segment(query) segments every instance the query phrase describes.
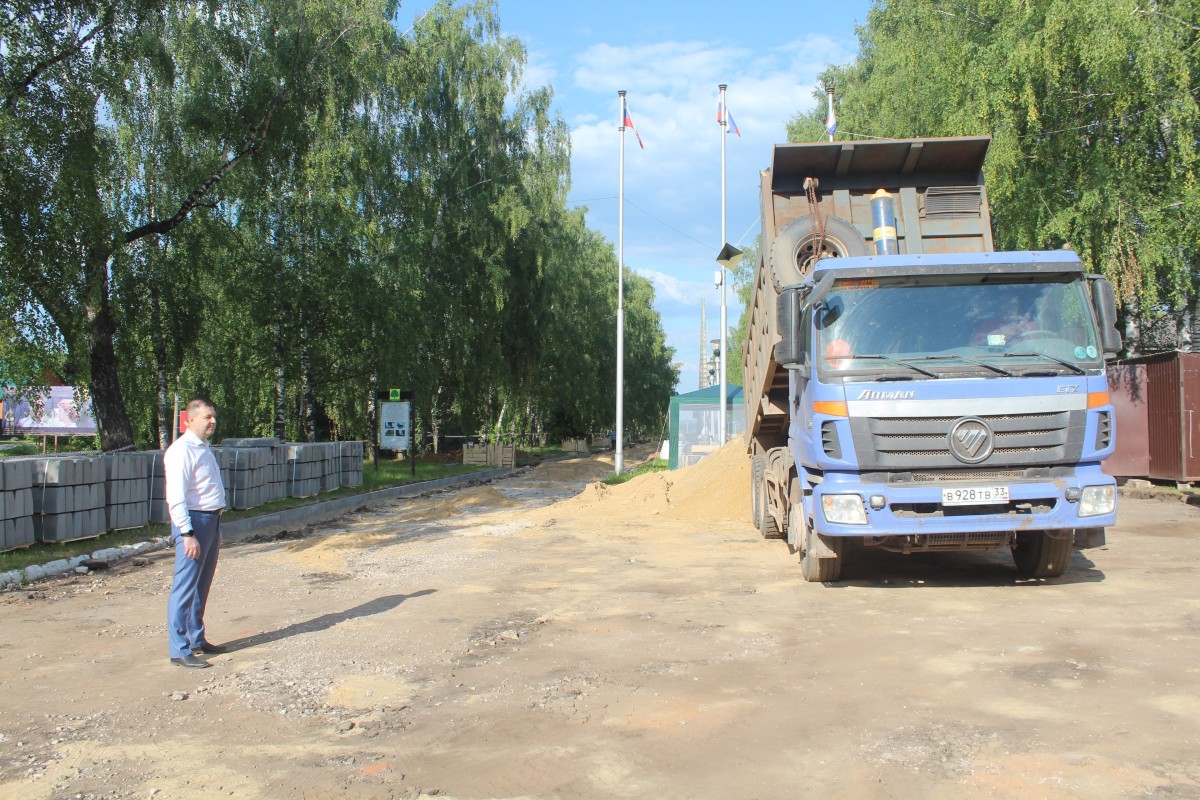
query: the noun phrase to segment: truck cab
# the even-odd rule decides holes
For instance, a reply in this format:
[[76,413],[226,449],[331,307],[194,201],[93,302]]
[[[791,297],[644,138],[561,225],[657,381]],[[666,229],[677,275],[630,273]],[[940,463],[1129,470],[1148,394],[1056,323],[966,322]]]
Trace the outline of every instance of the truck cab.
[[[994,252],[981,173],[986,138],[786,146],[764,177],[764,241],[744,356],[747,380],[747,449],[752,462],[751,512],[763,535],[784,535],[800,555],[805,579],[831,581],[840,577],[847,542],[904,553],[940,550],[1011,549],[1018,571],[1029,577],[1052,577],[1065,571],[1072,547],[1103,544],[1105,527],[1115,522],[1115,483],[1099,466],[1113,450],[1113,412],[1107,393],[1104,358],[1120,349],[1111,287],[1102,277],[1089,275],[1071,250]],[[880,233],[878,213],[871,218],[868,197],[899,197],[891,230]],[[872,243],[885,235],[892,240],[887,253],[871,255]]]

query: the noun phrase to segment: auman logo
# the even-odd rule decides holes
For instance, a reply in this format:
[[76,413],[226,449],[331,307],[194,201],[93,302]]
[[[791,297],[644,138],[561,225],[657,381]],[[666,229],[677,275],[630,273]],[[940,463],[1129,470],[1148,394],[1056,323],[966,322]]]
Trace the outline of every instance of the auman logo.
[[957,420],[952,426],[948,436],[949,450],[954,457],[963,463],[976,464],[986,459],[992,454],[994,443],[994,434],[986,422],[976,417],[968,417]]
[[914,390],[902,391],[894,391],[862,390],[856,399],[859,400],[902,400],[915,399],[916,394]]

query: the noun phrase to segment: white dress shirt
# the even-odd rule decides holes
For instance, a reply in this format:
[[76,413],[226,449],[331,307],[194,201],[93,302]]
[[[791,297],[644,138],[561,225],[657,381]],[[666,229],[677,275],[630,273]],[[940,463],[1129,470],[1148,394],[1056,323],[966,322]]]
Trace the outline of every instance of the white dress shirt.
[[225,507],[225,492],[218,463],[211,447],[188,429],[170,445],[164,455],[165,485],[166,499],[171,521],[180,532],[193,530],[189,510],[216,511]]

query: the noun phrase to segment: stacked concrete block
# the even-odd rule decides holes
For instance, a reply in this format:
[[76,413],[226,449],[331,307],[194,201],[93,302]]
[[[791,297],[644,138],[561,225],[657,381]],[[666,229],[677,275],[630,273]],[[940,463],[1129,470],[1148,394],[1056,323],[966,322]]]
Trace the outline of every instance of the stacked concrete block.
[[287,484],[289,497],[308,497],[318,495],[322,490],[327,449],[324,445],[316,443],[291,443],[286,445],[287,455]]
[[146,451],[150,461],[149,473],[150,477],[150,496],[148,504],[148,518],[151,523],[169,523],[170,519],[166,499],[165,487],[164,450]]
[[257,507],[275,498],[275,490],[272,485],[276,473],[272,448],[266,447],[229,447],[227,442],[214,450],[221,468],[222,480],[226,493],[226,507],[244,509]]
[[338,442],[340,453],[341,485],[348,487],[357,487],[362,485],[363,481],[364,457],[364,449],[365,443],[361,441]]
[[151,471],[152,455],[144,452],[127,452],[102,455],[106,474],[106,504],[107,526],[110,531],[141,527],[150,522],[151,502]]
[[273,438],[230,438],[222,441],[221,447],[244,448],[258,448],[267,452],[268,464],[265,468],[265,481],[262,485],[263,503],[282,499],[288,497],[288,448],[280,440]]
[[341,487],[341,463],[340,444],[335,442],[321,444],[323,451],[323,459],[322,492],[333,491]]
[[32,489],[34,472],[33,461],[18,459],[0,461],[0,551],[22,547],[35,543],[35,535],[33,523],[33,502]]
[[62,542],[99,536],[107,530],[105,483],[105,462],[99,458],[79,457],[33,459],[34,471],[32,491],[34,516],[33,520],[36,541]]

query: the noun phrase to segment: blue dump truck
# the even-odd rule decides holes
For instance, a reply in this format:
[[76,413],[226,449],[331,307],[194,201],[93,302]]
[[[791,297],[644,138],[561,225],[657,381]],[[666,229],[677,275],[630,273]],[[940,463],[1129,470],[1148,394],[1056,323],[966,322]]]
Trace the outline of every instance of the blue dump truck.
[[839,581],[847,553],[863,546],[901,553],[1010,549],[1020,575],[1037,578],[1059,576],[1066,570],[1073,547],[1100,547],[1116,513],[1116,484],[1100,467],[1114,447],[1114,415],[1107,388],[1104,359],[1121,349],[1112,287],[1103,277],[1088,273],[1072,250],[995,252],[982,170],[989,137],[776,145],[761,185],[763,231],[743,354],[747,449],[751,462],[751,516],[764,537],[787,536],[807,581]]

